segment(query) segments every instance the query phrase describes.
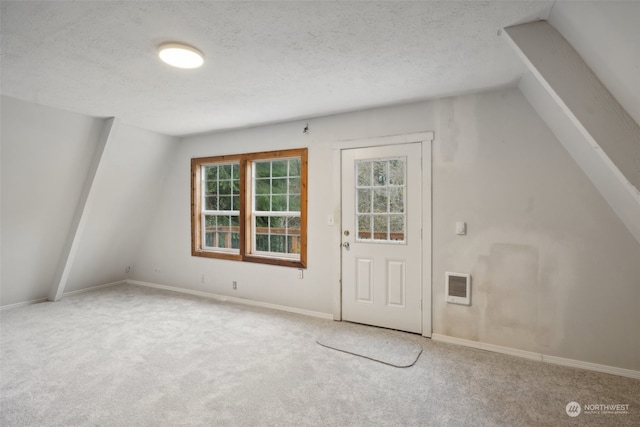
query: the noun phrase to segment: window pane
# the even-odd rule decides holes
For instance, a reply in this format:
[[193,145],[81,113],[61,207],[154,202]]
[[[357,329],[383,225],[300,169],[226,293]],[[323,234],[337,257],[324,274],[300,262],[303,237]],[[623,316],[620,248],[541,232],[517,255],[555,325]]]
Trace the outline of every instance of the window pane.
[[286,220],[287,233],[290,234],[294,234],[299,235],[300,233],[300,217],[287,217]]
[[271,190],[270,185],[270,180],[271,179],[268,178],[264,179],[256,179],[255,182],[255,193],[261,195],[266,194],[270,194]]
[[390,240],[397,241],[405,241],[404,224],[404,215],[392,215],[389,217],[390,231]]
[[405,181],[405,159],[395,159],[389,161],[389,185],[396,185],[400,186],[404,185]]
[[387,231],[388,233],[388,217],[385,215],[376,215],[373,217],[374,227],[374,240],[387,240],[388,238]]
[[256,234],[256,250],[259,251],[265,251],[265,252],[269,250],[269,237],[268,235],[260,234]]
[[271,210],[270,205],[270,196],[266,195],[268,196],[256,196],[255,201],[255,211],[258,211],[267,212]]
[[240,200],[239,196],[233,196],[232,199],[232,209],[230,210],[239,210],[240,208]]
[[389,211],[392,213],[404,213],[404,189],[401,187],[397,188],[389,188]]
[[212,181],[214,182],[206,182],[206,186],[205,193],[207,195],[213,195],[217,194],[217,188],[218,184],[217,181]]
[[270,252],[281,253],[286,253],[286,249],[285,242],[286,244],[285,236],[281,235],[273,235],[273,233],[270,237]]
[[291,194],[300,194],[300,179],[298,178],[289,178],[288,183],[288,193]]
[[299,177],[300,175],[300,168],[301,164],[300,159],[291,159],[287,162],[289,162],[289,176],[295,177]]
[[224,165],[220,165],[219,168],[219,179],[230,179],[232,176],[232,165],[228,164]]
[[357,189],[357,213],[371,213],[372,202],[371,197],[372,199],[372,194],[370,189]]
[[260,228],[264,227],[265,229],[263,230],[259,230],[256,232],[263,233],[269,231],[265,228],[269,228],[269,217],[267,216],[259,216],[257,217],[256,218],[256,228]]
[[287,160],[283,160],[281,161],[275,161],[271,162],[272,168],[272,172],[271,176],[274,177],[286,177],[288,174],[288,162]]
[[221,195],[229,195],[232,193],[231,190],[231,181],[229,180],[225,180],[223,181],[219,181],[218,192]]
[[232,200],[231,196],[220,196],[219,199],[219,210],[231,210],[232,208]]
[[238,164],[232,164],[232,179],[237,180],[239,180],[240,170],[240,165]]
[[373,186],[382,186],[386,185],[387,177],[387,161],[374,161],[373,164]]
[[269,177],[271,176],[271,172],[270,168],[271,166],[270,162],[256,162],[255,165],[255,174],[257,178]]
[[217,210],[217,197],[215,196],[207,196],[209,197],[205,197],[205,210]]
[[358,239],[372,239],[371,230],[371,215],[357,215],[357,219]]
[[218,166],[207,166],[203,169],[205,169],[205,180],[217,180],[218,174]]
[[357,161],[356,166],[357,186],[371,186],[371,167],[372,165],[370,161]]
[[290,196],[289,199],[289,211],[295,212],[299,212],[300,210],[300,196],[295,195],[297,196]]
[[228,216],[216,216],[217,220],[218,230],[223,229],[228,230],[228,229],[230,225],[230,217]]
[[271,211],[287,211],[287,196],[285,195],[275,195],[273,196],[272,197],[272,202]]
[[374,196],[373,211],[376,213],[387,213],[387,200],[388,202],[387,189],[385,188],[374,189]]
[[[270,220],[270,226],[272,229],[276,228],[283,229],[285,226],[286,217],[271,217]],[[274,233],[273,229],[270,233]]]
[[218,238],[217,245],[218,248],[226,248],[230,246],[231,245],[227,245],[226,238],[226,237],[228,234],[229,233],[218,232],[217,235]]
[[298,254],[300,253],[300,236],[298,235],[289,235],[291,236],[287,236],[287,253]]
[[205,241],[204,245],[207,247],[213,247],[214,245],[213,246],[214,234],[216,233],[211,233],[207,232],[206,234],[205,232]]
[[272,179],[272,194],[286,194],[287,192],[287,179],[285,178],[281,178],[279,179]]

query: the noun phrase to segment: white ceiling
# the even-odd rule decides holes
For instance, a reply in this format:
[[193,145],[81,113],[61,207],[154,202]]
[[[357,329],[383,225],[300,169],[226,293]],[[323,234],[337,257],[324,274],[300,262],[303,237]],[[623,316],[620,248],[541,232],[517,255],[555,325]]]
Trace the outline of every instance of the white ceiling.
[[[99,117],[116,116],[129,124],[174,136],[276,122],[462,93],[516,83],[523,70],[520,61],[497,31],[503,27],[547,18],[554,1],[531,1],[313,2],[305,1],[287,2],[95,1],[19,2],[1,1],[1,90],[4,95]],[[197,47],[205,53],[205,66],[196,70],[171,69],[157,58],[157,46],[166,41],[181,41]]]

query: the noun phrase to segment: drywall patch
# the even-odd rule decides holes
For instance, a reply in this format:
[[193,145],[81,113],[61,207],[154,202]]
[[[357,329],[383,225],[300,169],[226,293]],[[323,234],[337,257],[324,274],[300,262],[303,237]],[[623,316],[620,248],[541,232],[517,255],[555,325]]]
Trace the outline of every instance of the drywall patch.
[[537,328],[539,313],[539,277],[540,261],[538,248],[530,245],[498,243],[491,246],[489,255],[485,261],[487,265],[486,277],[484,279],[483,287],[487,296],[484,316],[485,320],[483,333],[484,337],[483,341],[505,346],[529,350],[535,350],[537,346]]
[[471,96],[462,103],[458,98],[445,98],[437,101],[436,119],[438,124],[434,148],[438,163],[447,168],[461,168],[466,169],[475,163],[478,149],[478,137],[479,133],[477,116],[479,109],[477,96]]
[[455,118],[455,111],[452,98],[442,100],[438,101],[441,106],[439,121],[439,137],[437,147],[439,149],[440,159],[445,163],[450,163],[454,162],[456,153],[458,149],[460,134],[460,127]]

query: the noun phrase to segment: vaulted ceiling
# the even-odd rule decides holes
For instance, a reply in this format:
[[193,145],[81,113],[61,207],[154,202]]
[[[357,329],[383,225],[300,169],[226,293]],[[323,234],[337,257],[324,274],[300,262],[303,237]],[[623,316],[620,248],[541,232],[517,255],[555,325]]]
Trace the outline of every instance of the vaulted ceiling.
[[[503,27],[548,18],[553,1],[489,1],[349,2],[300,1],[296,2],[88,1],[34,2],[1,1],[1,94],[98,117],[116,116],[128,124],[171,135],[182,135],[277,122],[475,91],[517,83],[524,66],[499,33]],[[157,46],[169,40],[194,45],[205,53],[205,66],[195,70],[172,69],[157,58]]]

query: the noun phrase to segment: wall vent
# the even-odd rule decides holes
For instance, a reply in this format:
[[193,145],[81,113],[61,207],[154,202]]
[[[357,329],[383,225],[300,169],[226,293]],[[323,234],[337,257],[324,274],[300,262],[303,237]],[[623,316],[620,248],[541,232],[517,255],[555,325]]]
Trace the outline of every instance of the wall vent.
[[469,274],[461,273],[454,273],[446,272],[446,294],[445,301],[451,303],[465,305],[470,305],[470,293],[471,277]]

